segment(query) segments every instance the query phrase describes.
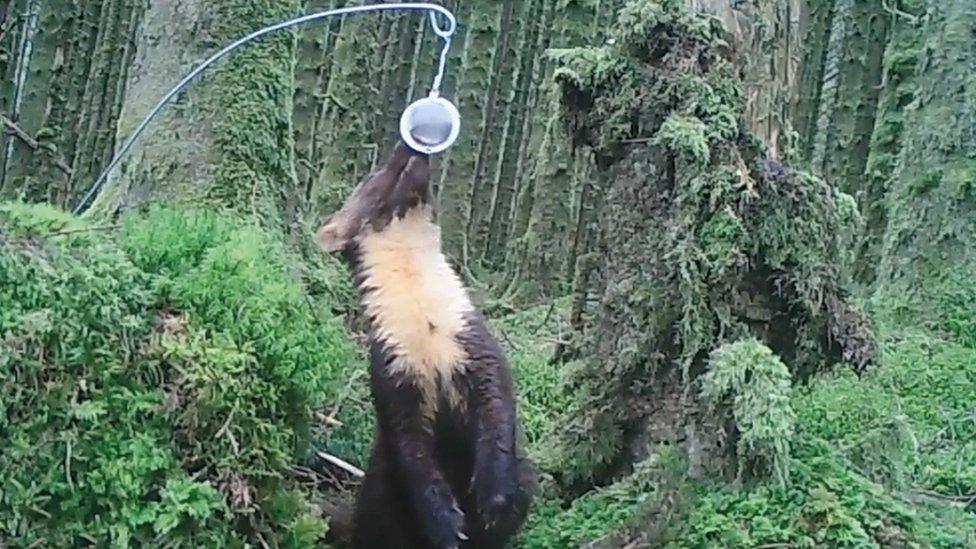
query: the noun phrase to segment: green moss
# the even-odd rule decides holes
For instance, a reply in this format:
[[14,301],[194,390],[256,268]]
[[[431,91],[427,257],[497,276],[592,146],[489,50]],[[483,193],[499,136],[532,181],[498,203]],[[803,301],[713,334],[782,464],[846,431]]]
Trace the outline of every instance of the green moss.
[[[535,506],[520,547],[580,546],[601,539],[597,546],[742,547],[781,545],[793,547],[881,547],[904,546],[962,548],[976,543],[976,518],[958,505],[948,505],[939,499],[974,493],[976,474],[970,464],[976,463],[976,440],[972,410],[976,387],[974,350],[943,339],[916,327],[882,338],[881,366],[860,377],[843,368],[794,390],[788,405],[796,412],[796,435],[791,439],[790,484],[758,482],[727,485],[688,479],[679,465],[668,476],[662,468],[649,478],[646,465],[607,487],[594,489],[566,504],[547,496]],[[755,344],[741,344],[739,350],[756,349]],[[749,402],[762,402],[766,395],[755,395]],[[662,509],[661,498],[672,502],[669,509]],[[782,388],[768,391],[782,394]]]
[[730,408],[737,433],[736,448],[739,461],[739,475],[758,473],[759,478],[770,474],[782,487],[788,484],[790,465],[790,450],[795,428],[795,414],[790,405],[791,389],[790,371],[770,349],[753,338],[725,345],[712,353],[709,362],[709,369],[702,377],[702,397],[714,410]]
[[661,420],[659,401],[671,399],[692,407],[687,398],[713,349],[744,338],[757,337],[780,358],[792,375],[804,378],[841,356],[861,369],[870,362],[873,350],[868,321],[850,302],[844,266],[850,262],[849,235],[860,220],[854,203],[821,179],[771,158],[756,137],[741,131],[746,106],[739,69],[728,54],[720,22],[677,1],[634,0],[621,9],[615,31],[617,43],[555,52],[563,127],[580,146],[591,148],[608,179],[594,249],[601,249],[601,275],[579,294],[601,296],[581,317],[574,342],[581,364],[568,373],[578,403],[562,419],[558,436],[563,476],[569,486],[606,482],[649,426],[665,420],[675,432],[683,431],[686,412]]
[[960,513],[945,517],[923,508],[912,507],[855,473],[820,443],[802,442],[798,447],[793,483],[789,488],[752,488],[744,490],[731,490],[709,485],[699,487],[699,497],[689,504],[690,513],[676,522],[667,547],[693,547],[716,546],[742,548],[774,544],[792,547],[875,547],[912,546],[947,548],[962,548],[973,542],[971,529],[976,522]]
[[634,472],[625,479],[604,488],[592,491],[573,501],[565,507],[555,500],[542,500],[535,506],[517,546],[526,549],[540,549],[556,547],[580,547],[592,542],[599,540],[610,546],[618,546],[609,541],[640,525],[641,520],[648,512],[663,513],[668,506],[675,505],[676,501],[667,501],[677,497],[672,480],[680,475],[683,463],[678,456],[668,452],[663,452],[650,460],[636,465]]
[[23,547],[38,542],[64,547],[87,541],[96,545],[139,546],[157,543],[202,546],[239,546],[261,538],[292,546],[313,546],[324,527],[287,471],[306,457],[313,413],[332,402],[355,363],[341,323],[325,311],[327,301],[312,302],[288,275],[282,245],[257,227],[226,215],[158,209],[145,218],[129,218],[117,236],[50,209],[6,204],[0,210],[0,383],[4,395],[0,465],[7,481],[0,495],[0,537]]
[[[976,435],[971,404],[976,396],[976,352],[915,327],[882,339],[881,367],[860,378],[842,369],[796,392],[791,404],[798,417],[789,488],[748,486],[743,490],[703,486],[689,517],[676,521],[675,546],[686,547],[717,543],[730,547],[747,547],[775,543],[799,547],[889,547],[893,546],[968,547],[976,542],[976,518],[965,510],[940,502],[939,495],[949,498],[975,492],[976,470],[970,465],[976,461]],[[922,502],[942,503],[934,507]]]
[[654,142],[675,154],[683,157],[695,164],[704,164],[708,162],[710,155],[707,136],[707,125],[697,118],[684,116],[677,114],[671,114],[663,123],[654,138]]
[[733,267],[743,251],[743,239],[745,235],[745,227],[732,211],[724,210],[717,213],[702,226],[699,237],[702,251],[707,262],[717,271]]
[[887,222],[877,270],[877,303],[890,303],[893,308],[906,308],[907,314],[934,326],[957,313],[946,309],[940,295],[950,295],[944,290],[972,277],[976,264],[976,218],[973,207],[973,189],[976,176],[972,155],[976,125],[972,106],[976,101],[976,78],[970,68],[976,60],[972,45],[976,16],[967,2],[953,1],[936,6],[926,3],[926,16],[919,21],[920,29],[915,41],[919,57],[913,81],[912,102],[905,110],[901,145],[903,153],[891,178],[885,203]]
[[[213,113],[212,143],[207,152],[213,180],[208,188],[208,196],[220,204],[246,214],[257,214],[266,221],[272,222],[282,218],[283,197],[296,193],[297,177],[294,171],[294,151],[291,113],[294,90],[294,58],[296,46],[296,34],[289,32],[252,45],[238,53],[223,66],[214,70],[212,83],[205,88],[206,111]],[[293,16],[299,12],[301,5],[297,0],[282,1],[262,0],[234,0],[220,2],[212,18],[217,23],[208,38],[220,43],[227,43],[263,25],[275,23]]]

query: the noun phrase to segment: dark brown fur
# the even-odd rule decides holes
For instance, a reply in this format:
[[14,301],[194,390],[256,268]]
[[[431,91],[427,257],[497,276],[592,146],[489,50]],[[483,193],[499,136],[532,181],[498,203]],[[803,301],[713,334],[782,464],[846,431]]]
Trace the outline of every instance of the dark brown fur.
[[[533,467],[516,454],[516,415],[514,385],[501,349],[477,311],[466,314],[456,340],[465,357],[448,379],[438,378],[438,387],[450,382],[458,397],[450,400],[446,391],[436,390],[439,401],[431,407],[418,380],[394,365],[405,358],[373,330],[370,345],[370,383],[378,424],[367,474],[357,499],[352,528],[352,545],[357,548],[501,548],[511,541],[526,518],[536,483]],[[429,201],[427,161],[400,145],[384,168],[361,183],[345,206],[319,231],[320,242],[331,251],[341,251],[351,267],[365,299],[373,289],[365,287],[356,236],[365,228],[381,232],[393,218]]]

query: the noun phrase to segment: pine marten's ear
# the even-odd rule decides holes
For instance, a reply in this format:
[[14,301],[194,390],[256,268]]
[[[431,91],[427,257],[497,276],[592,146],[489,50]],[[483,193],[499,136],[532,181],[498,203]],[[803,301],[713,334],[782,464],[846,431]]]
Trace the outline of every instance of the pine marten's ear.
[[319,247],[330,254],[345,250],[368,224],[372,224],[374,230],[379,230],[387,223],[401,202],[408,202],[405,198],[397,196],[397,184],[403,181],[407,182],[403,189],[425,189],[429,174],[427,170],[426,159],[418,160],[417,154],[400,142],[383,167],[365,178],[353,191],[340,210],[331,215],[316,233],[316,241]]
[[355,235],[353,228],[354,220],[350,219],[347,211],[340,211],[328,218],[324,224],[320,227],[316,234],[316,242],[321,249],[328,253],[336,253],[342,251],[350,242]]

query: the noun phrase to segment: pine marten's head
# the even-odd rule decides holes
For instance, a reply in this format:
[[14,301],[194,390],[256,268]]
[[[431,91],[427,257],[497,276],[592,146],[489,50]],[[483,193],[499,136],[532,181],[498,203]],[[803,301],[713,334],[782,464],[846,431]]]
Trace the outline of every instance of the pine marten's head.
[[317,233],[318,244],[328,252],[341,252],[354,271],[366,315],[370,320],[373,336],[394,357],[389,372],[408,372],[428,391],[433,391],[437,377],[449,379],[464,362],[464,352],[458,342],[458,336],[464,330],[473,308],[463,284],[442,253],[440,231],[434,220],[430,196],[428,159],[400,144],[383,167],[358,185],[341,209],[330,217]]
[[401,220],[410,214],[427,217],[430,213],[429,164],[427,157],[410,149],[401,142],[382,168],[366,177],[353,191],[340,210],[331,215],[318,231],[316,237],[320,247],[330,253],[343,253],[347,258],[356,251],[364,238],[383,232],[396,220]]

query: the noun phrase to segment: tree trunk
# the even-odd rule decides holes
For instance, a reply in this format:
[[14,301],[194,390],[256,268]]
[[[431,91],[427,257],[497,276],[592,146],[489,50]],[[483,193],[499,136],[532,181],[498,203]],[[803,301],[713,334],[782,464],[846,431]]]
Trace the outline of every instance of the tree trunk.
[[512,199],[508,207],[510,214],[504,222],[505,254],[505,277],[503,287],[511,287],[518,278],[524,247],[523,237],[526,231],[532,211],[534,192],[532,163],[537,160],[541,141],[545,134],[547,101],[544,84],[548,77],[548,60],[543,54],[549,47],[553,36],[552,23],[556,14],[556,0],[539,0],[543,3],[536,49],[538,55],[533,62],[532,77],[533,83],[527,103],[529,107],[523,120],[522,134],[512,178]]
[[[570,492],[601,484],[648,455],[655,443],[689,444],[710,473],[728,471],[722,446],[710,435],[717,430],[698,423],[697,382],[709,353],[723,344],[752,336],[764,342],[802,379],[835,360],[843,360],[860,370],[873,360],[874,348],[865,318],[849,304],[839,261],[846,226],[835,190],[816,177],[786,165],[776,158],[776,130],[786,117],[757,122],[769,142],[739,129],[753,112],[755,98],[788,97],[791,65],[773,63],[769,84],[779,90],[739,95],[750,88],[737,79],[750,70],[735,63],[745,52],[729,59],[725,44],[694,32],[713,19],[686,9],[679,3],[653,4],[633,2],[620,13],[615,45],[564,51],[557,56],[560,109],[554,116],[580,146],[592,148],[606,183],[590,254],[580,254],[571,319],[577,336],[560,359],[580,359],[569,380],[579,407],[568,411],[558,431],[561,470],[553,472]],[[540,253],[559,246],[551,237]],[[698,434],[688,441],[685,427]],[[764,49],[758,56],[779,56]],[[649,19],[643,9],[657,9]],[[763,41],[745,40],[758,47]]]
[[[575,157],[574,145],[563,130],[558,103],[558,90],[552,85],[550,68],[543,67],[546,73],[535,108],[545,115],[536,122],[543,131],[539,136],[538,145],[531,145],[526,160],[533,168],[521,180],[512,236],[511,254],[507,264],[514,267],[506,293],[509,297],[528,301],[551,298],[567,293],[570,282],[565,276],[565,264],[573,238],[574,218],[572,204],[573,197],[578,195],[583,183],[578,177],[579,173],[574,167]],[[563,48],[592,42],[593,38],[589,33],[598,5],[575,1],[554,12],[553,48]]]
[[824,76],[836,8],[836,0],[809,0],[809,26],[805,34],[800,88],[801,92],[796,109],[794,125],[799,137],[800,154],[802,159],[808,162],[811,160],[817,133],[822,101]]
[[479,2],[469,3],[465,25],[460,26],[457,46],[463,53],[462,60],[457,69],[457,94],[455,100],[465,125],[457,142],[445,157],[439,185],[439,195],[442,208],[441,220],[446,248],[458,256],[458,261],[465,267],[469,266],[467,235],[469,208],[472,190],[473,176],[476,170],[482,133],[485,129],[485,114],[488,108],[488,92],[491,88],[493,59],[496,53],[495,47],[503,4]]
[[887,42],[890,17],[881,2],[869,2],[853,1],[846,21],[843,46],[839,69],[839,79],[836,102],[831,115],[828,137],[825,175],[829,181],[846,193],[858,196],[864,191],[863,177],[865,172],[881,86],[884,51]]
[[491,159],[500,145],[501,128],[499,112],[506,109],[500,102],[507,102],[508,94],[512,88],[513,74],[509,60],[513,55],[510,42],[514,24],[515,1],[507,0],[502,3],[498,34],[495,45],[490,84],[487,93],[481,126],[481,131],[474,169],[471,174],[470,197],[468,201],[466,217],[466,245],[468,249],[465,257],[474,258],[481,258],[484,252],[490,221],[490,202],[492,191],[488,184],[489,167],[493,165]]
[[863,229],[858,247],[855,277],[862,284],[869,285],[873,283],[880,259],[880,251],[888,217],[886,198],[896,172],[910,106],[914,101],[917,88],[916,74],[922,50],[922,27],[920,20],[925,11],[920,0],[913,3],[903,2],[902,12],[894,18],[892,37],[885,55],[885,70],[882,89],[865,177],[865,188],[861,203]]
[[926,320],[966,338],[972,345],[976,345],[976,329],[972,328],[971,314],[976,302],[973,279],[976,268],[976,145],[976,49],[972,46],[976,31],[976,6],[969,0],[930,1],[926,2],[927,16],[923,34],[926,41],[918,64],[916,102],[908,112],[904,125],[900,163],[887,200],[889,218],[882,251],[878,277],[879,294],[892,310],[900,311],[903,320]]
[[525,22],[521,25],[521,34],[516,47],[517,63],[513,86],[504,123],[503,132],[492,184],[492,194],[488,217],[487,239],[482,260],[497,268],[500,257],[499,251],[503,250],[515,192],[515,175],[518,165],[518,155],[526,130],[526,121],[532,118],[528,109],[533,87],[537,85],[533,69],[538,59],[538,47],[537,38],[541,31],[543,1],[537,0],[527,2],[521,16]]
[[[336,19],[302,29],[298,47],[293,123],[295,135],[296,170],[305,201],[311,201],[313,188],[322,170],[323,138],[325,130],[322,126],[324,112],[327,102],[322,100],[330,85],[334,63],[334,54],[337,38],[341,32],[344,19]],[[308,11],[329,10],[337,7],[337,0],[309,2]]]
[[143,11],[142,3],[136,0],[106,0],[87,2],[21,0],[11,5],[4,23],[3,48],[10,52],[3,72],[7,77],[2,88],[5,121],[0,178],[0,195],[15,196],[28,201],[45,201],[64,207],[73,205],[78,193],[86,190],[106,164],[114,146],[115,130],[128,70],[134,52],[133,39]]
[[[274,224],[280,223],[297,190],[293,159],[292,115],[296,34],[289,32],[246,46],[212,69],[168,107],[153,122],[120,168],[108,181],[89,211],[91,215],[108,216],[155,201],[191,201],[201,199]],[[234,0],[212,5],[196,0],[175,0],[171,2],[152,2],[146,12],[119,122],[119,138],[126,139],[155,103],[198,61],[229,42],[264,25],[285,19],[300,11],[298,0],[270,4],[257,0]]]
[[804,1],[790,0],[774,2],[729,2],[725,0],[690,0],[693,11],[713,14],[720,18],[731,38],[736,57],[743,66],[745,91],[747,100],[745,122],[749,130],[761,139],[773,157],[780,158],[789,144],[780,141],[786,137],[792,121],[792,108],[800,94],[800,71],[799,54],[802,35],[800,31]]

